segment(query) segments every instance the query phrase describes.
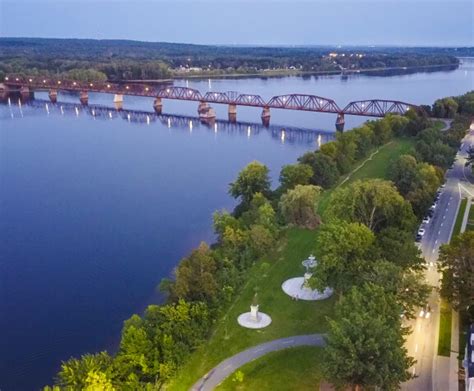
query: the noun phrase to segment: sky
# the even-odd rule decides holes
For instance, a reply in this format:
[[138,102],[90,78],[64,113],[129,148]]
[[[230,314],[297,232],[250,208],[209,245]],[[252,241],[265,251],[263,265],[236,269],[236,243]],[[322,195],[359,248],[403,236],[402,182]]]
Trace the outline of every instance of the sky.
[[121,39],[209,44],[286,45],[386,45],[409,46],[474,46],[474,0],[249,0],[38,0],[0,0],[0,37],[35,37]]

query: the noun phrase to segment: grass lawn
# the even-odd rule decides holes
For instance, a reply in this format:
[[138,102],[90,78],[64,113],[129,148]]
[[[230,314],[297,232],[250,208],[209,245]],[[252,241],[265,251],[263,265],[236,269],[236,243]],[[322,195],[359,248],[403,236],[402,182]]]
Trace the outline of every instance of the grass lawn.
[[466,231],[474,231],[474,208],[471,203],[471,206],[469,211],[468,222],[466,227]]
[[463,198],[461,201],[455,224],[453,229],[452,236],[453,237],[459,234],[461,229],[463,219],[467,203],[467,199]]
[[[301,263],[315,248],[316,231],[292,229],[287,232],[278,249],[272,254],[256,263],[250,271],[248,281],[225,315],[218,319],[210,339],[193,353],[168,386],[167,390],[188,390],[201,377],[221,361],[249,347],[274,339],[295,335],[325,332],[327,328],[326,316],[332,315],[335,299],[331,298],[327,300],[315,302],[294,301],[281,291],[281,285],[286,279],[302,275],[304,271]],[[397,157],[408,152],[413,146],[413,140],[400,138],[395,139],[381,147],[369,160],[355,163],[353,172],[341,179],[339,186],[346,186],[357,179],[372,178],[388,179],[390,165]],[[238,315],[248,310],[256,287],[258,290],[260,309],[272,317],[272,325],[260,331],[244,329],[238,325],[236,319]],[[273,388],[260,388],[260,383],[248,383],[247,389],[283,389],[290,384],[285,380],[294,374],[292,365],[287,362],[279,366],[268,365],[261,378],[257,376],[256,379],[272,379]],[[303,366],[298,375],[303,378],[307,376],[310,380],[301,379],[301,389],[314,389],[317,380],[311,380],[312,372]],[[244,367],[256,373],[262,362],[268,362],[266,357],[274,357],[278,362],[280,355],[274,353]],[[323,193],[320,203],[319,212],[322,217],[331,197],[332,189]],[[260,271],[263,262],[268,262],[271,266],[264,276]],[[233,387],[232,382],[226,382],[226,387]],[[291,354],[289,350],[281,355]],[[320,373],[314,368],[315,374]]]
[[445,300],[441,300],[440,307],[440,328],[438,346],[438,355],[445,356],[450,356],[451,346],[451,334],[452,314],[452,310],[449,304]]
[[[212,336],[208,342],[192,354],[190,358],[167,388],[173,390],[188,390],[192,384],[221,361],[249,347],[274,339],[295,335],[325,332],[327,328],[326,317],[332,313],[334,298],[316,302],[294,301],[282,291],[281,284],[290,277],[302,276],[304,271],[301,262],[314,250],[316,231],[297,229],[292,229],[287,232],[286,239],[279,250],[255,264],[249,275],[249,280],[236,300],[223,318],[219,319]],[[246,329],[238,325],[236,320],[239,314],[248,312],[256,286],[258,290],[259,302],[261,311],[269,314],[272,318],[272,324],[266,328],[258,331]],[[261,262],[268,262],[271,266],[264,277],[260,272]]]
[[[342,186],[345,186],[357,180],[372,178],[388,179],[390,166],[400,155],[407,154],[414,146],[414,140],[407,138],[395,138],[390,142],[371,152],[368,159],[365,159],[356,163],[351,173],[343,176],[335,188]],[[323,192],[319,206],[319,213],[323,216],[326,209],[329,204],[332,193],[335,189],[330,189]]]
[[[277,391],[296,390],[303,391],[316,390],[321,379],[321,374],[320,370],[323,359],[323,352],[321,348],[315,347],[298,347],[271,353],[259,359],[247,364],[239,369],[244,374],[242,382],[235,382],[233,374],[216,389],[218,391],[235,391],[244,390]],[[280,376],[275,376],[276,372],[284,374],[284,382]]]

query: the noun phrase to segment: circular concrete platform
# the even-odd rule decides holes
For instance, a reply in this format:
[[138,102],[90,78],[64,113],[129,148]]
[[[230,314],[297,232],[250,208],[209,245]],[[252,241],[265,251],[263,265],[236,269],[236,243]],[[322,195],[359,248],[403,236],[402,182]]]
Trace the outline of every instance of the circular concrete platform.
[[304,300],[308,301],[323,300],[329,298],[333,294],[333,290],[331,288],[327,288],[322,292],[317,291],[319,290],[314,290],[304,285],[305,280],[304,277],[297,277],[286,280],[282,285],[282,288],[285,293],[291,297],[298,300]]
[[240,314],[237,320],[239,324],[243,327],[251,329],[260,329],[266,327],[271,324],[272,320],[270,316],[264,313],[260,312],[258,313],[258,317],[257,321],[252,315],[251,312]]

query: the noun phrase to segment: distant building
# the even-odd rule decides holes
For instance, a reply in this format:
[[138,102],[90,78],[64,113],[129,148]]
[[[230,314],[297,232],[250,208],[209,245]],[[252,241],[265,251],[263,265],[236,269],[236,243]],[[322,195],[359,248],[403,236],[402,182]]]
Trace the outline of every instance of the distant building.
[[466,376],[466,382],[465,380],[466,387],[466,391],[474,391],[474,324],[471,324],[468,331],[467,338],[467,342],[465,352],[465,357],[464,364]]

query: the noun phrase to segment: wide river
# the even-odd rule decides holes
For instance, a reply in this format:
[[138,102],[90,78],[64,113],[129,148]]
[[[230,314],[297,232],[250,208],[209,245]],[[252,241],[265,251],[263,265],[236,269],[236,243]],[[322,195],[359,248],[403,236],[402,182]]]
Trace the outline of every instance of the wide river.
[[[161,300],[155,289],[162,277],[170,277],[177,262],[202,240],[213,241],[212,212],[222,208],[232,209],[236,202],[228,195],[228,185],[248,162],[258,160],[268,165],[275,186],[281,165],[295,162],[298,156],[331,139],[334,134],[335,115],[273,110],[269,129],[260,125],[260,110],[238,107],[238,124],[227,123],[227,106],[215,106],[219,120],[210,128],[196,121],[196,103],[164,101],[163,115],[158,117],[152,114],[152,99],[125,97],[123,113],[113,110],[111,95],[90,95],[90,109],[82,109],[77,96],[60,94],[56,106],[48,102],[46,93],[36,93],[33,102],[20,104],[15,98],[0,106],[0,389],[8,391],[36,390],[52,381],[61,361],[83,353],[115,348],[124,319],[143,310],[146,305]],[[344,79],[339,76],[223,79],[219,80],[177,80],[175,85],[187,85],[202,91],[236,91],[261,95],[265,100],[275,95],[291,93],[307,93],[333,98],[341,107],[353,100],[376,98],[395,99],[417,104],[430,104],[439,97],[461,94],[474,88],[474,60],[465,60],[457,70],[392,76],[354,75]],[[366,121],[364,117],[346,117],[346,129]]]

